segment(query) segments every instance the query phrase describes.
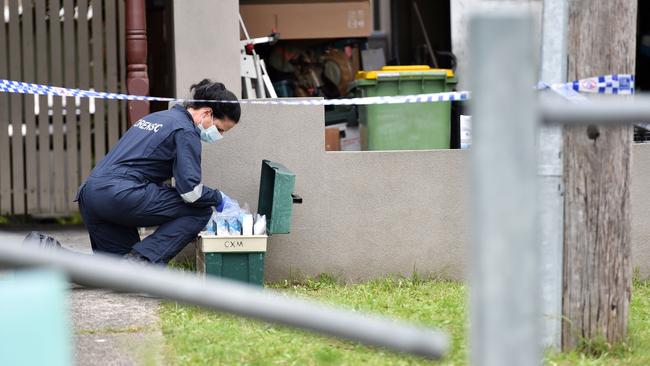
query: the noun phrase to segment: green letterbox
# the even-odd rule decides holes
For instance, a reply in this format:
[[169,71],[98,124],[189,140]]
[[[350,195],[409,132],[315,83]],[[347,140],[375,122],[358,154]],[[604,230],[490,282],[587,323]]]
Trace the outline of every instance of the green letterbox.
[[292,193],[295,186],[295,175],[284,166],[267,160],[263,160],[259,190],[258,213],[266,216],[267,224],[267,235],[237,236],[218,236],[204,232],[200,234],[196,247],[197,261],[197,272],[205,274],[214,275],[253,284],[263,285],[264,277],[264,258],[269,234],[285,234],[290,232],[292,215],[292,203],[302,203],[301,198]]
[[285,234],[290,232],[292,213],[292,206],[295,200],[299,200],[293,193],[295,185],[295,175],[282,165],[264,159],[262,166],[259,195],[258,208],[258,213],[266,215],[269,234]]

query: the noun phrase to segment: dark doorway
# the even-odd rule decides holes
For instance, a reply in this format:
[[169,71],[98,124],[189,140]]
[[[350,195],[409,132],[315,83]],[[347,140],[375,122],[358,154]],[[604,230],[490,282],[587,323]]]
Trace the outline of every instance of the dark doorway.
[[[451,50],[451,5],[450,0],[429,1],[425,0],[391,0],[391,50],[388,64],[395,65],[427,65],[434,67],[456,70],[456,60]],[[452,107],[450,148],[455,149],[460,148],[460,136],[459,117],[463,112],[463,102],[453,102]],[[435,57],[435,64],[430,54],[429,48],[427,44],[423,26]]]
[[[637,32],[637,51],[635,77],[636,77],[636,92],[646,92],[650,91],[650,2],[639,0],[638,5]],[[634,140],[640,142],[646,142],[650,141],[650,130],[635,126],[634,131]]]
[[[164,0],[147,0],[146,3],[148,59],[147,62],[151,96],[170,97],[174,96],[175,86],[173,31],[173,21],[172,2]],[[150,109],[152,113],[158,111],[168,109],[168,102],[151,102]]]
[[450,56],[451,46],[451,17],[449,0],[430,1],[418,0],[391,0],[391,56],[388,63],[398,65],[429,65],[434,67],[426,45],[425,37],[414,6],[416,4],[420,14],[432,47],[440,68],[454,68],[454,59]]
[[637,91],[646,91],[650,90],[650,2],[640,0],[638,6],[637,56],[636,65],[636,85]]

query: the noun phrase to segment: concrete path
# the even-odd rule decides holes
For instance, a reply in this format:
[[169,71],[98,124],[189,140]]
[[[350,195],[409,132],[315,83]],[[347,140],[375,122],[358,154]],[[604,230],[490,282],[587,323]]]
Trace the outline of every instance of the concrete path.
[[[73,286],[70,291],[71,318],[74,325],[75,339],[75,357],[76,365],[162,365],[164,341],[157,316],[158,300],[131,294],[122,294],[99,289],[91,289]],[[36,230],[52,235],[66,247],[80,252],[91,253],[89,238],[87,233],[82,227],[65,228],[32,227],[28,229],[6,230],[0,229],[0,242],[9,239],[20,242],[29,231]]]

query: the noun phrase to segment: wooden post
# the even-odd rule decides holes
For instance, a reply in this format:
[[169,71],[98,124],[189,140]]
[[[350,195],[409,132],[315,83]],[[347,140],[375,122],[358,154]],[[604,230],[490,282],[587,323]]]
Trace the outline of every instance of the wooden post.
[[[592,342],[606,342],[611,344],[625,340],[631,295],[630,234],[631,229],[630,206],[630,157],[632,137],[632,127],[609,127],[590,126],[567,128],[564,137],[565,165],[564,172],[565,192],[563,306],[562,345],[563,351],[578,347],[589,347]],[[577,79],[599,75],[621,73],[634,73],[637,6],[637,0],[571,0],[569,9],[568,66],[568,79]]]
[[[126,21],[126,41],[127,67],[127,92],[132,95],[148,95],[149,91],[149,81],[147,73],[147,47],[146,24],[145,0],[126,0],[126,7],[125,11]],[[128,101],[128,123],[129,127],[137,120],[149,113],[149,101]]]

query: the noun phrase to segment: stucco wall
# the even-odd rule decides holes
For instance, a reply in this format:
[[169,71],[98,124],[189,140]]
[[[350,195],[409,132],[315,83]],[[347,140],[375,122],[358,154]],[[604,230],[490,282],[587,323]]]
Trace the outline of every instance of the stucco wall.
[[[381,152],[324,152],[323,108],[314,106],[289,107],[245,105],[241,123],[216,144],[204,145],[203,162],[204,182],[222,190],[240,201],[246,201],[256,211],[262,158],[282,163],[296,173],[296,192],[304,198],[303,205],[294,205],[292,234],[271,236],[266,261],[266,279],[271,281],[297,276],[331,273],[351,281],[367,279],[394,273],[409,275],[415,270],[420,273],[441,275],[454,279],[464,279],[467,267],[467,244],[470,236],[468,167],[470,151],[456,150]],[[633,227],[633,265],[645,278],[650,276],[650,196],[647,192],[650,184],[650,145],[634,145],[633,152],[632,193]]]
[[[204,182],[226,192],[241,201],[248,201],[254,211],[257,205],[261,159],[268,159],[283,163],[297,174],[297,191],[304,199],[304,204],[294,206],[293,233],[271,237],[266,260],[266,280],[276,280],[293,276],[333,273],[349,280],[361,280],[392,273],[410,274],[415,271],[459,279],[464,278],[467,264],[467,243],[470,235],[469,192],[467,173],[469,152],[457,150],[381,152],[324,152],[323,112],[321,107],[244,106],[242,122],[219,143],[204,147],[203,160]],[[178,96],[186,97],[189,85],[204,77],[222,81],[233,91],[240,95],[238,28],[237,18],[238,0],[193,0],[190,5],[184,1],[174,0],[176,84]],[[650,225],[645,221],[650,215],[650,196],[647,192],[650,180],[650,145],[634,145],[633,152],[632,193],[632,213],[633,265],[643,277],[650,277]],[[453,49],[459,60],[460,89],[465,88],[467,55],[466,28],[469,15],[479,7],[495,8],[514,1],[454,0],[452,4],[452,27]],[[541,0],[520,0],[528,5],[541,17]],[[219,32],[205,32],[204,24],[219,24]]]
[[266,259],[266,275],[268,280],[275,280],[294,275],[316,275],[323,272],[335,274],[349,280],[367,279],[390,273],[410,274],[414,271],[441,274],[453,278],[462,278],[466,260],[463,245],[468,239],[467,211],[463,201],[468,194],[465,176],[467,161],[467,151],[371,152],[324,152],[323,107],[306,107],[244,106],[242,121],[219,143],[204,147],[203,159],[204,181],[249,204],[256,210],[262,158],[282,163],[297,174],[296,192],[304,198],[303,205],[294,205],[293,233],[286,235],[275,235],[271,238]]
[[631,203],[632,211],[632,263],[633,267],[642,278],[650,278],[650,144],[635,144],[632,151]]
[[239,25],[238,20],[239,0],[174,0],[174,35],[176,82],[176,97],[185,98],[189,96],[189,86],[205,78],[223,82],[227,88],[239,96],[241,95],[239,39]]

